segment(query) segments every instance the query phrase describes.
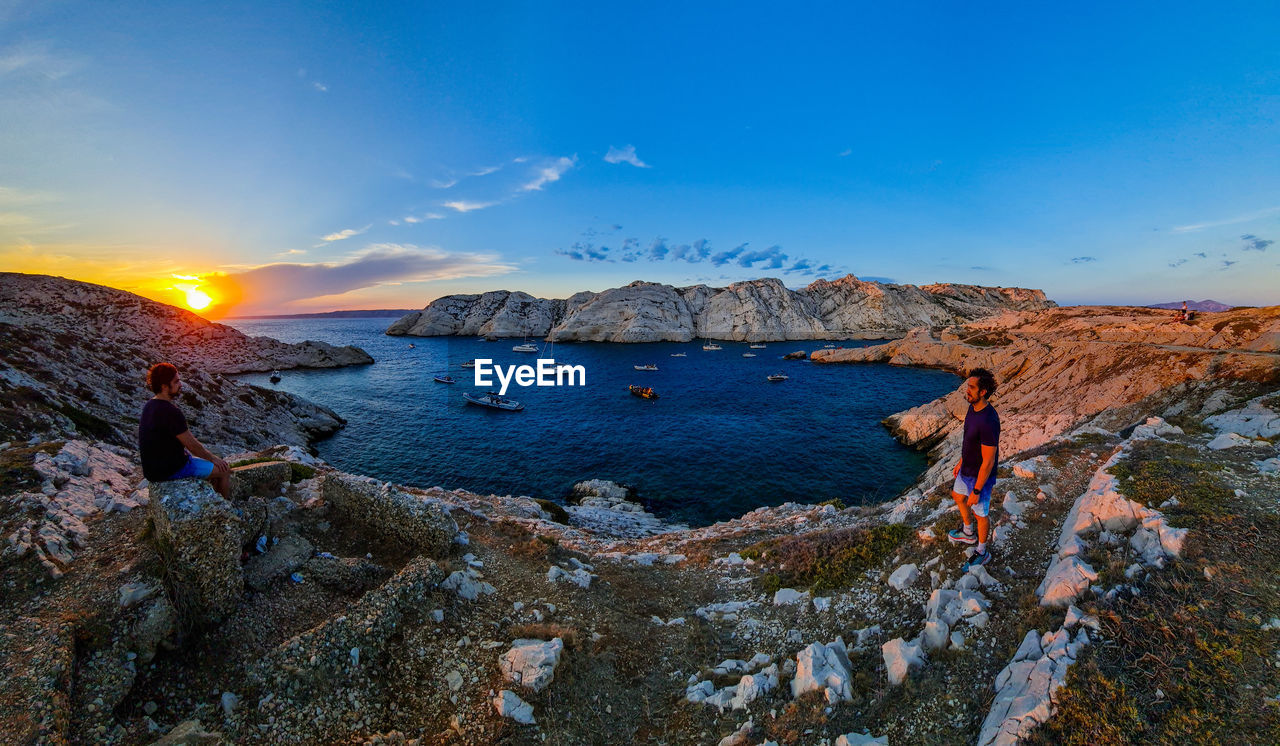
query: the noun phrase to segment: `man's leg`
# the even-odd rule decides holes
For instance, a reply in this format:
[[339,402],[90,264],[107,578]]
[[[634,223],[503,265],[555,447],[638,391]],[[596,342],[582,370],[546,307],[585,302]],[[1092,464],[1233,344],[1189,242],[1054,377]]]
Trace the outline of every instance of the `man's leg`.
[[214,473],[207,478],[213,488],[221,494],[224,499],[230,499],[231,488],[230,475]]
[[964,524],[967,526],[973,526],[974,518],[970,509],[967,503],[967,497],[952,490],[951,495],[957,506]]
[[948,540],[962,544],[976,544],[977,540],[974,530],[972,512],[966,503],[967,498],[953,490],[952,496],[962,517],[963,527],[948,532]]
[[975,514],[977,526],[977,534],[979,546],[985,547],[987,541],[989,525],[989,520],[987,516]]

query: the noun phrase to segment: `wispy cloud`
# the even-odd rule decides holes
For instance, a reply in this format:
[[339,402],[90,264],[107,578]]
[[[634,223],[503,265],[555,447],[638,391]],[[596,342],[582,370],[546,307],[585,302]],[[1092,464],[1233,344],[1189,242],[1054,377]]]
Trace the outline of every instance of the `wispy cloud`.
[[1185,257],[1174,262],[1167,263],[1170,268],[1176,268],[1186,264],[1188,260]]
[[0,49],[0,76],[19,75],[27,75],[52,81],[58,80],[71,74],[83,66],[82,60],[53,52],[50,43],[43,41],[25,41]]
[[470,176],[481,177],[495,173],[501,170],[503,166],[501,165],[483,167],[469,174]]
[[215,296],[257,308],[271,308],[302,300],[336,295],[380,285],[498,275],[516,271],[516,266],[499,260],[496,255],[448,252],[438,248],[396,244],[376,244],[345,260],[331,263],[275,263],[207,277],[206,282],[213,287]]
[[452,187],[457,184],[459,180],[456,178],[450,178],[446,179],[433,179],[431,182],[431,186],[438,189],[447,189]]
[[331,242],[343,240],[362,234],[369,230],[372,227],[371,224],[359,229],[347,229],[334,233],[323,236],[321,240],[325,242]]
[[643,168],[650,168],[650,166],[642,161],[636,154],[634,145],[629,144],[620,149],[611,145],[604,159],[607,162],[613,164],[627,163],[636,167]]
[[1221,269],[1224,270],[1228,269],[1233,265],[1238,263],[1238,261],[1230,260],[1222,260],[1221,265]]
[[573,167],[577,161],[577,155],[571,157],[561,157],[540,168],[533,179],[521,187],[521,191],[530,191],[541,190],[544,185],[560,180],[561,176]]
[[321,92],[328,92],[329,89],[327,85],[319,81],[313,81],[312,86],[316,91]]
[[1074,264],[1091,263],[1097,261],[1097,258],[1092,256],[1080,256],[1078,257],[1074,257],[1070,259],[1070,262]]
[[852,154],[853,150],[850,148],[840,151],[839,156],[842,157],[846,157]]
[[1248,222],[1280,213],[1280,206],[1262,209],[1258,211],[1222,220],[1209,221],[1186,225],[1176,226],[1171,230],[1175,232],[1193,232],[1208,228],[1239,224]]
[[442,206],[452,209],[458,212],[463,213],[487,208],[500,204],[496,201],[484,202],[477,201],[455,200],[442,203]]
[[438,213],[430,212],[420,216],[412,215],[404,217],[403,221],[408,224],[414,224],[429,220],[437,220],[444,219],[445,215]]

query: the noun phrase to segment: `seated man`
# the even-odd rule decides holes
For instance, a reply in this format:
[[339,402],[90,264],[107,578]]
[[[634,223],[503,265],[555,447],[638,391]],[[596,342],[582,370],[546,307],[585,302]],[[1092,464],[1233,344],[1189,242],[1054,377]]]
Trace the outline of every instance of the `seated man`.
[[150,483],[188,478],[205,478],[225,499],[230,497],[230,468],[226,462],[210,453],[189,431],[185,417],[173,401],[182,388],[176,367],[168,363],[158,363],[148,371],[148,385],[155,395],[142,409],[138,434],[138,442],[144,476]]

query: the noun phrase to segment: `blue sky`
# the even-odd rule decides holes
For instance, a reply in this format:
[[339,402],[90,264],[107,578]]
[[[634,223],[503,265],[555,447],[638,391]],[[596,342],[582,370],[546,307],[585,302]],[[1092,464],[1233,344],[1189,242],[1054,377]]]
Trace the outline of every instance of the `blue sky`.
[[209,287],[227,312],[419,306],[442,294],[506,288],[559,297],[643,279],[685,285],[777,276],[793,287],[846,274],[918,284],[942,281],[1041,288],[1061,303],[1142,303],[1189,298],[1258,305],[1280,303],[1280,147],[1280,52],[1276,4],[1136,4],[1048,9],[1031,4],[748,4],[537,4],[257,3],[253,4],[0,2],[0,268],[63,274],[167,298],[178,275]]

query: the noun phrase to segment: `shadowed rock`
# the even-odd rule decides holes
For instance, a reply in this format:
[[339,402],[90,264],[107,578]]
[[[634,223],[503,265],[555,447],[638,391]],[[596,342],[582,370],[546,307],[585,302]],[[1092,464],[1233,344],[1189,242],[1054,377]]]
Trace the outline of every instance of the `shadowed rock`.
[[223,499],[205,480],[185,479],[151,484],[148,509],[153,520],[157,545],[167,564],[166,580],[184,618],[189,624],[219,620],[235,607],[243,591],[243,576],[239,561],[245,525],[230,502]]

